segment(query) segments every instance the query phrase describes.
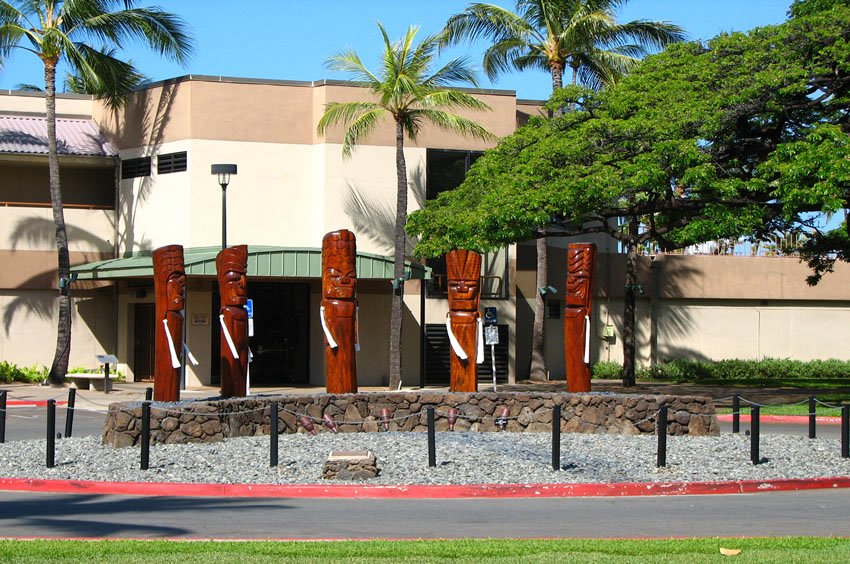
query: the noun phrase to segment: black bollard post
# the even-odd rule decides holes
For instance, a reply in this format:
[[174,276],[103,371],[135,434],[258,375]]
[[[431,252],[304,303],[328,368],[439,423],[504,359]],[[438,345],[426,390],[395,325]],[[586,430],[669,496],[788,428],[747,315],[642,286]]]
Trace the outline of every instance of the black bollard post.
[[808,437],[812,439],[816,438],[816,411],[815,396],[809,396],[808,401]]
[[841,458],[850,458],[850,405],[842,405],[841,426]]
[[141,461],[140,468],[146,471],[149,467],[150,438],[151,403],[146,401],[142,405],[142,425],[140,441],[141,439]]
[[740,396],[734,394],[732,401],[733,416],[732,421],[732,433],[740,433]]
[[553,405],[552,422],[552,470],[559,471],[561,467],[560,460],[560,435],[561,413],[561,405]]
[[72,436],[73,423],[75,402],[76,388],[70,388],[69,387],[65,423],[65,438],[71,438]]
[[278,402],[270,402],[270,466],[275,468],[278,464]]
[[149,402],[152,401],[153,397],[153,388],[149,387],[145,387],[145,401]]
[[46,437],[47,441],[46,450],[46,467],[50,468],[54,467],[55,463],[55,399],[47,399],[47,416]]
[[668,406],[663,405],[659,407],[657,423],[657,434],[658,438],[657,451],[657,467],[666,467],[666,455],[667,435],[668,413]]
[[104,363],[104,394],[108,394],[111,389],[110,373],[109,362]]
[[435,430],[434,407],[429,405],[426,409],[427,413],[427,431],[428,453],[428,467],[436,467],[435,438]]
[[760,419],[760,406],[752,406],[751,411],[751,460],[754,465],[762,463],[763,461],[760,457],[759,447]]
[[6,410],[7,402],[7,390],[0,390],[0,443],[5,443]]

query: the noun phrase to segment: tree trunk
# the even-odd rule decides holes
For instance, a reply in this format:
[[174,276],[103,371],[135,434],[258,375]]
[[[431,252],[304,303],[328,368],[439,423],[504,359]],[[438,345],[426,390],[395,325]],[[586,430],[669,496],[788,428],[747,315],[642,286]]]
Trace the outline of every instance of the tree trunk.
[[532,339],[531,361],[529,378],[535,381],[547,381],[547,373],[544,350],[545,338],[545,297],[538,289],[548,287],[548,268],[547,243],[544,230],[540,229],[536,241],[537,258],[536,269],[536,281],[535,304]]
[[[540,229],[537,234],[536,245],[537,260],[536,265],[536,282],[535,303],[532,336],[531,358],[529,372],[529,379],[536,381],[544,381],[548,379],[545,357],[545,296],[540,294],[539,289],[548,287],[548,253],[545,235],[545,229]],[[562,87],[563,65],[558,61],[550,61],[553,92]],[[553,117],[550,109],[549,117]]]
[[638,293],[637,282],[637,247],[638,221],[635,217],[629,220],[629,237],[626,264],[625,289],[623,323],[623,370],[622,375],[624,387],[632,387],[636,385],[635,370],[636,334],[636,298]]
[[563,87],[563,74],[564,66],[562,62],[558,61],[551,61],[549,62],[552,80],[552,88],[554,92]]
[[59,284],[58,307],[58,323],[55,355],[47,379],[51,385],[63,385],[68,368],[71,342],[70,261],[60,182],[56,129],[55,92],[55,73],[56,61],[45,60],[45,91],[48,146],[49,186],[55,231],[55,238],[58,255],[58,274]]
[[397,201],[394,240],[394,286],[391,307],[389,386],[390,390],[398,389],[402,380],[402,352],[401,347],[402,335],[404,281],[404,268],[406,235],[404,230],[407,212],[407,185],[406,164],[404,156],[404,131],[402,122],[396,119],[396,156],[397,178]]

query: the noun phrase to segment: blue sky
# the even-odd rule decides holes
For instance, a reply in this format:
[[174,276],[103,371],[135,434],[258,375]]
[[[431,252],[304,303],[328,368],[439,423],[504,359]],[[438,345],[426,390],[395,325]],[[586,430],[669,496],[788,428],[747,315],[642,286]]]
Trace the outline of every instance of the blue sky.
[[[195,54],[186,68],[164,61],[137,44],[128,46],[127,55],[150,79],[157,80],[188,74],[293,80],[343,79],[347,77],[326,70],[323,63],[329,55],[348,47],[354,48],[370,68],[375,68],[382,42],[375,22],[381,21],[392,38],[400,37],[409,25],[420,25],[422,34],[437,32],[449,16],[462,10],[468,3],[461,0],[149,0],[140,0],[140,5],[158,5],[183,17],[189,25],[196,41]],[[619,22],[636,19],[667,20],[684,27],[692,39],[708,39],[722,32],[741,31],[785,21],[789,0],[631,0],[619,14]],[[546,99],[551,91],[551,81],[544,72],[528,72],[505,75],[493,84],[481,75],[480,87],[514,90],[521,99]],[[13,89],[19,84],[44,84],[41,62],[31,53],[19,50],[4,65],[0,75],[0,89]],[[447,57],[466,55],[479,68],[483,46],[469,46],[450,52]],[[494,0],[494,4],[513,9],[513,0]]]

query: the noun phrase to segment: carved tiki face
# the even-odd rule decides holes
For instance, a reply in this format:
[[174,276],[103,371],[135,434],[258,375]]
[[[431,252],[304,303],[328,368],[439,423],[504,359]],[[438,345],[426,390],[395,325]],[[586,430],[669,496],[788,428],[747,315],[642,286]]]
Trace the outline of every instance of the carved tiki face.
[[590,307],[593,273],[595,264],[596,246],[592,243],[575,243],[568,245],[567,256],[567,263],[566,302],[568,306],[579,307]]
[[322,243],[322,280],[323,298],[331,299],[354,300],[356,293],[357,278],[356,267],[356,239],[353,233],[347,230],[338,230],[324,235]]
[[219,252],[216,258],[216,269],[222,306],[232,306],[243,307],[247,302],[247,280],[246,276],[247,268],[247,245],[238,245],[240,246],[229,247]]
[[472,251],[462,250],[453,250],[446,254],[448,298],[450,311],[478,311],[480,300],[480,275],[482,259],[480,255]]
[[183,255],[183,247],[179,245],[171,245],[155,249],[152,255],[154,270],[155,291],[158,301],[164,298],[165,310],[178,312],[183,310],[185,299],[185,275]]

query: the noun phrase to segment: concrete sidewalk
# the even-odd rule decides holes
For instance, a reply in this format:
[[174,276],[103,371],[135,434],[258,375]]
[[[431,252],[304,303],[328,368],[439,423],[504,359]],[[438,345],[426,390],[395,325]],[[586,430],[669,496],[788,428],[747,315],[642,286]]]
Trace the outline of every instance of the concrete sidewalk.
[[[748,401],[764,405],[788,404],[804,401],[811,395],[843,394],[850,397],[850,387],[841,387],[826,389],[815,389],[780,387],[750,387],[731,385],[711,385],[659,382],[638,382],[635,387],[623,388],[621,380],[593,380],[592,392],[652,395],[707,396],[713,398],[717,407],[730,407],[733,395],[739,395]],[[76,389],[77,405],[97,406],[105,412],[110,402],[143,401],[146,388],[153,388],[153,382],[112,382],[112,389],[108,393],[100,390]],[[58,403],[68,401],[68,391],[74,384],[57,387],[26,383],[0,384],[0,390],[6,390],[8,405],[16,405],[12,402],[41,403],[53,398]],[[498,392],[566,392],[566,381],[531,382],[524,381],[513,384],[498,384]],[[325,386],[296,386],[258,387],[251,388],[251,395],[271,395],[312,394],[325,393]],[[218,397],[219,387],[205,386],[181,390],[181,399],[197,399]],[[360,386],[359,392],[386,391],[386,387]],[[492,391],[492,384],[483,379],[479,384],[479,391]],[[448,387],[426,387],[435,392],[447,392]],[[403,387],[402,391],[420,390],[420,387]]]

